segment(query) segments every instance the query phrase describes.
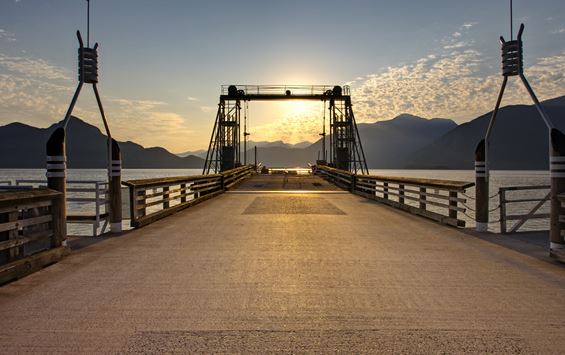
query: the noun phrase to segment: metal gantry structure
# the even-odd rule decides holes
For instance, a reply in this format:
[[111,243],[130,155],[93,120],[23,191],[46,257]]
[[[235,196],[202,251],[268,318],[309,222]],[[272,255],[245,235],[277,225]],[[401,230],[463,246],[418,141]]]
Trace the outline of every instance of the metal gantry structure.
[[[267,85],[224,85],[221,89],[220,99],[203,172],[204,174],[215,173],[235,168],[241,165],[240,138],[241,140],[240,123],[242,105],[252,101],[310,100],[323,102],[325,111],[327,105],[329,116],[330,132],[329,137],[330,151],[328,164],[336,168],[362,174],[368,174],[368,169],[353,111],[349,86],[331,86],[325,85],[301,86]],[[324,123],[323,144],[325,148],[325,122]],[[324,148],[323,156],[326,157]],[[248,132],[244,132],[245,138]]]

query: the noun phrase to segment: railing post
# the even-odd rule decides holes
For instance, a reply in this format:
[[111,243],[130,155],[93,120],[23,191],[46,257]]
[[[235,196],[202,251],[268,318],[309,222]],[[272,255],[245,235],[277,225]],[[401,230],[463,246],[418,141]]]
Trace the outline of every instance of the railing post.
[[52,249],[61,245],[66,246],[66,238],[67,234],[66,223],[66,160],[65,137],[65,129],[59,126],[51,135],[46,144],[46,168],[47,185],[49,189],[55,190],[61,193],[60,197],[53,200],[51,211],[53,218],[52,224],[53,226],[53,238],[51,244]]
[[[138,209],[136,213],[136,214],[138,217],[142,217],[146,215],[146,206],[145,208],[146,200],[146,191],[145,189],[141,190],[137,190],[136,188],[137,193],[136,198],[138,204],[140,204],[144,205],[143,208]],[[141,197],[141,199],[138,199],[138,197]]]
[[356,188],[357,178],[355,174],[354,174],[352,175],[351,176],[351,190],[349,190],[353,193],[355,193]]
[[404,190],[405,186],[403,184],[399,184],[399,194],[398,201],[400,204],[404,204],[405,200],[404,199],[405,192]]
[[132,227],[136,227],[137,215],[137,191],[135,187],[133,186],[129,186],[130,211],[130,226]]
[[485,156],[485,141],[484,139],[479,142],[475,151],[475,161],[476,197],[476,203],[475,207],[476,213],[475,219],[476,225],[476,231],[480,232],[484,232],[488,231],[489,211],[489,183],[486,169]]
[[110,228],[112,233],[118,233],[122,232],[122,208],[121,185],[121,169],[122,165],[120,148],[117,142],[112,138],[111,147],[112,151],[111,157],[112,155],[111,168],[109,174],[110,181],[109,184],[109,194],[110,206],[109,210],[110,216]]
[[383,197],[384,199],[388,199],[388,182],[383,182]]
[[501,233],[506,233],[507,231],[506,209],[506,189],[500,187],[499,191],[500,197],[499,195],[500,215],[500,227]]
[[550,132],[551,147],[550,156],[551,197],[550,228],[550,255],[558,251],[562,253],[565,251],[565,243],[564,238],[561,233],[562,231],[562,224],[560,221],[560,216],[565,215],[564,210],[558,198],[559,194],[565,193],[565,135],[557,129],[553,128]]
[[449,191],[449,217],[452,218],[457,219],[458,217],[458,212],[456,208],[458,207],[458,201],[457,203],[458,193],[455,191]]
[[163,209],[166,209],[170,207],[170,204],[168,200],[169,196],[170,196],[169,192],[170,188],[167,186],[168,187],[163,187]]
[[186,184],[181,184],[180,186],[181,190],[180,195],[180,201],[181,203],[185,203],[186,201]]
[[220,190],[225,190],[225,176],[222,172],[220,180]]
[[426,210],[427,207],[426,202],[427,198],[426,193],[426,188],[424,187],[420,187],[419,190],[420,191],[419,196],[420,201],[419,206],[420,209],[425,210]]

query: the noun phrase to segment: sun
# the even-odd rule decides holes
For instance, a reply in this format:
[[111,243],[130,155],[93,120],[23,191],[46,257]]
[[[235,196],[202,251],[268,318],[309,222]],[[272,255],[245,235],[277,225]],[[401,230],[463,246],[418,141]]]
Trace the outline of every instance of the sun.
[[294,116],[306,116],[311,115],[319,111],[321,112],[321,108],[320,103],[307,101],[296,101],[289,101],[285,103],[286,112]]

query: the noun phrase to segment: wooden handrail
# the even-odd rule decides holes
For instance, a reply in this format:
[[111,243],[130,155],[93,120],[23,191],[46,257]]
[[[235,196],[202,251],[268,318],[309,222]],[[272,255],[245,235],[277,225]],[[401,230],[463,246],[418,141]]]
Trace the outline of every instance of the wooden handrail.
[[254,172],[254,168],[251,164],[215,174],[144,179],[123,181],[122,184],[129,187],[130,195],[131,225],[137,228],[148,224],[184,209],[216,196],[228,189],[238,184]]
[[0,191],[0,284],[19,278],[37,270],[48,264],[58,261],[66,252],[66,248],[62,244],[66,236],[62,235],[60,225],[65,223],[63,215],[57,215],[53,207],[55,203],[59,203],[63,195],[56,191],[43,188],[39,189],[30,189],[15,191]]
[[[464,213],[467,209],[462,205],[466,203],[466,199],[458,195],[475,184],[468,182],[433,179],[368,175],[357,175],[351,172],[325,166],[319,166],[314,169],[316,173],[324,176],[337,185],[347,189],[353,193],[372,199],[403,210],[435,220],[441,223],[459,227],[465,226],[465,221],[458,218],[458,212]],[[447,213],[441,213],[440,210]]]

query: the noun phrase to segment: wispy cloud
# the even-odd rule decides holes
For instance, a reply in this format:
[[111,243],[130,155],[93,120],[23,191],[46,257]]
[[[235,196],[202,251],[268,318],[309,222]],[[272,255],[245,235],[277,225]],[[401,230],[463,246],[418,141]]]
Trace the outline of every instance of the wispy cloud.
[[31,78],[39,80],[43,79],[48,80],[59,80],[70,81],[72,80],[69,72],[61,68],[51,64],[44,60],[30,57],[18,56],[10,56],[0,53],[0,70],[4,72],[11,72],[19,75],[19,76]]
[[[66,70],[41,59],[21,56],[17,57],[0,54],[0,124],[18,121],[42,127],[52,124],[62,119],[77,83]],[[163,146],[174,151],[185,149],[187,135],[192,133],[182,116],[167,109],[167,104],[161,101],[125,98],[107,97],[102,91],[102,98],[113,135],[120,140],[131,140],[147,146]],[[74,114],[99,128],[104,128],[91,91],[84,89]]]
[[[365,80],[352,82],[352,93],[355,104],[356,115],[360,121],[372,121],[392,118],[402,113],[410,113],[425,117],[445,117],[465,121],[492,110],[502,78],[495,62],[498,58],[485,58],[482,53],[475,49],[473,41],[464,32],[462,36],[450,36],[442,41],[443,51],[424,57],[409,64],[392,66],[371,75]],[[526,74],[541,99],[545,99],[565,94],[565,50],[559,54],[548,58],[540,58],[526,68]],[[515,80],[511,80],[504,103],[507,104],[530,103],[529,97],[523,89],[517,87]],[[454,41],[454,37],[461,40]]]
[[215,113],[217,111],[217,107],[211,106],[201,106],[200,109],[202,112],[207,113]]
[[468,22],[464,23],[461,27],[467,29],[469,29],[474,26],[478,24],[478,22]]
[[565,34],[565,27],[563,28],[562,28],[555,30],[550,33],[554,34]]
[[0,29],[0,40],[5,40],[13,42],[16,41],[16,38],[14,33],[7,31],[3,29]]
[[190,96],[188,97],[187,98],[188,101],[197,102],[201,100],[195,97]]

